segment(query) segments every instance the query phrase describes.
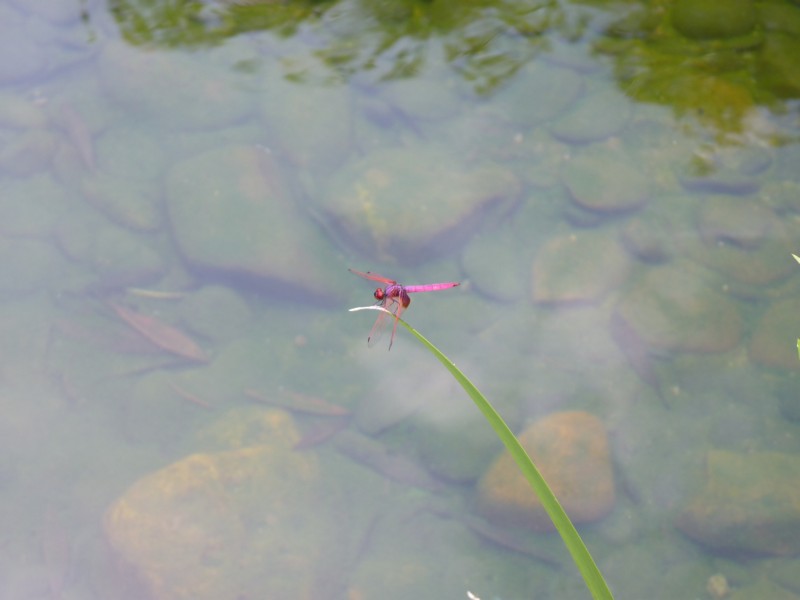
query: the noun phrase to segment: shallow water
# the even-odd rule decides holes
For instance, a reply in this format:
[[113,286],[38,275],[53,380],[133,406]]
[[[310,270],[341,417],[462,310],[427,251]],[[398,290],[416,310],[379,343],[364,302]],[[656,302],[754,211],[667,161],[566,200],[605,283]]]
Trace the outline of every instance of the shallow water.
[[446,374],[401,328],[388,354],[388,331],[375,349],[365,344],[375,313],[345,310],[371,303],[375,286],[346,272],[348,267],[376,272],[409,284],[460,280],[460,288],[415,295],[406,317],[475,381],[517,432],[553,412],[585,411],[601,419],[608,435],[616,496],[609,513],[579,528],[617,598],[706,597],[709,577],[722,573],[733,588],[800,593],[793,554],[772,537],[752,543],[691,520],[729,494],[745,502],[748,486],[729,477],[709,492],[703,473],[753,456],[758,485],[781,497],[782,466],[800,453],[796,383],[800,267],[790,256],[800,250],[799,73],[792,60],[800,12],[794,3],[768,2],[725,21],[731,29],[717,30],[681,4],[503,3],[259,3],[48,2],[45,8],[14,0],[0,6],[0,395],[4,415],[0,423],[0,598],[251,597],[266,589],[273,598],[466,598],[585,598],[587,593],[558,536],[489,524],[476,509],[476,481],[500,451],[487,424]]

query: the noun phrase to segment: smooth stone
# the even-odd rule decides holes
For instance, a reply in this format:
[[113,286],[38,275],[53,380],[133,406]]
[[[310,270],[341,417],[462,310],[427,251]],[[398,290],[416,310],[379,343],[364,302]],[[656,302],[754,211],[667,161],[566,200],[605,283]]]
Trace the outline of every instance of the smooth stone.
[[[782,184],[794,183],[796,186],[800,184],[797,180],[797,175],[796,166],[800,160],[800,145],[789,145],[780,147],[780,151],[775,157],[774,162],[773,179]],[[765,182],[766,188],[769,182]]]
[[23,97],[19,94],[8,91],[0,91],[0,127],[6,128],[23,130],[28,129],[41,129],[45,128],[47,122],[47,118],[42,107],[37,105],[34,101]]
[[[508,302],[516,301],[526,296],[529,289],[529,254],[521,249],[519,234],[507,227],[500,230],[477,235],[470,240],[463,252],[461,262],[466,276],[480,293],[497,300]],[[503,265],[503,269],[498,269],[496,265]]]
[[584,144],[603,140],[619,133],[630,120],[631,112],[630,100],[617,89],[603,91],[583,98],[573,109],[559,117],[550,128],[552,135],[557,139],[566,143],[575,144]]
[[695,492],[675,521],[681,531],[694,540],[723,552],[732,553],[740,552],[779,555],[793,555],[800,552],[800,487],[796,484],[800,477],[800,461],[796,455],[773,452],[759,452],[744,454],[712,449],[706,456],[706,465],[702,487]]
[[672,263],[666,266],[650,268],[620,300],[616,308],[617,314],[644,344],[657,350],[696,352],[723,352],[732,348],[739,342],[742,334],[742,318],[735,303],[709,285],[705,279],[707,275],[691,265]]
[[384,149],[345,166],[329,184],[321,205],[325,221],[342,240],[373,261],[408,264],[419,264],[445,254],[452,254],[486,222],[508,211],[517,204],[521,184],[511,171],[493,164],[466,165],[456,160],[450,151],[426,144],[418,148]]
[[[374,436],[401,424],[422,408],[423,404],[430,399],[430,389],[425,388],[425,393],[396,393],[402,389],[402,376],[392,373],[387,373],[381,380],[380,388],[386,390],[382,393],[365,395],[354,412],[354,420],[359,430]],[[436,378],[435,374],[427,369],[417,370],[416,378],[427,383],[434,381],[441,383],[441,379]]]
[[583,88],[582,78],[570,69],[553,67],[537,61],[531,61],[516,74],[509,85],[495,94],[488,109],[516,127],[530,128],[553,119],[564,111],[569,109],[579,97]]
[[265,138],[270,149],[287,157],[295,166],[315,173],[332,171],[344,163],[350,153],[353,133],[352,100],[347,86],[343,84],[315,85],[307,83],[287,81],[278,71],[268,81],[261,100],[262,117],[268,134]]
[[[253,107],[253,95],[243,88],[239,74],[225,65],[218,65],[209,52],[199,51],[191,53],[154,51],[132,46],[120,41],[106,44],[98,59],[100,80],[110,97],[127,110],[131,119],[145,119],[167,130],[210,129],[232,125],[250,115]],[[163,93],[164,82],[169,82],[169,93]]]
[[327,301],[342,292],[343,280],[334,276],[326,264],[333,250],[298,207],[298,203],[281,177],[281,171],[271,155],[251,145],[224,146],[186,159],[173,166],[166,178],[166,201],[174,238],[182,255],[191,266],[209,275],[234,284],[270,292],[276,296],[318,302]]
[[725,600],[800,600],[800,595],[765,578],[761,578],[754,583],[745,585],[735,589],[730,594],[725,596]]
[[774,558],[763,562],[764,571],[771,580],[788,589],[800,594],[800,558],[796,557],[785,558]]
[[0,238],[0,297],[22,295],[42,291],[50,283],[58,280],[65,268],[65,262],[54,247],[49,243],[39,240],[19,238]]
[[[181,371],[166,369],[156,369],[131,381],[129,388],[130,397],[124,409],[126,417],[121,425],[126,438],[134,443],[169,448],[179,447],[196,432],[196,428],[207,420],[208,410],[188,398],[206,403],[208,407],[218,408],[217,396],[211,394],[207,388],[195,387],[185,374],[192,370]],[[142,354],[151,349],[144,346],[138,351]],[[158,349],[152,348],[153,356],[164,358],[156,353]]]
[[[615,503],[615,488],[607,433],[603,422],[595,416],[581,411],[553,413],[539,420],[517,436],[573,522],[578,524],[597,521],[610,513]],[[538,498],[508,452],[504,452],[488,469],[477,484],[477,504],[481,512],[489,519],[505,525],[528,527],[540,531],[552,531],[554,527]]]
[[779,97],[789,99],[797,98],[800,93],[800,67],[796,58],[800,53],[800,42],[796,35],[788,35],[780,33],[770,33],[766,38],[765,42],[758,56],[758,65],[757,78],[759,85],[764,87]]
[[331,493],[320,489],[320,469],[314,454],[295,452],[284,440],[286,430],[292,431],[292,439],[300,440],[290,416],[284,414],[270,423],[275,428],[275,438],[258,445],[218,452],[192,454],[164,468],[142,477],[107,508],[104,520],[105,538],[125,564],[129,565],[154,600],[200,600],[225,598],[264,597],[264,571],[281,575],[270,579],[269,597],[309,599],[316,598],[315,577],[319,563],[332,548],[334,530],[326,511],[319,511],[318,499]]
[[772,368],[794,370],[800,369],[800,362],[795,341],[800,335],[800,309],[796,300],[788,299],[774,303],[767,308],[756,325],[751,337],[748,349],[750,360],[758,364]]
[[630,269],[631,264],[626,254],[614,237],[604,232],[582,231],[577,233],[559,236],[552,239],[539,251],[533,263],[532,274],[533,302],[538,303],[586,303],[599,301],[624,281]]
[[685,245],[689,253],[697,262],[725,275],[732,293],[746,297],[756,297],[766,292],[765,286],[779,282],[786,279],[795,272],[797,265],[788,254],[787,248],[791,247],[791,237],[779,218],[770,218],[770,234],[764,238],[758,246],[751,248],[720,241],[709,243],[689,243]]
[[646,263],[656,264],[667,261],[673,254],[673,245],[666,231],[657,220],[647,218],[643,216],[629,219],[620,232],[620,238],[623,246],[632,256]]
[[167,152],[159,140],[157,134],[136,126],[125,125],[113,127],[105,131],[96,139],[95,146],[97,169],[111,176],[142,180],[151,180],[162,175],[166,164],[170,164],[167,158]]
[[0,170],[19,177],[26,177],[45,170],[49,166],[49,162],[56,149],[56,137],[50,132],[46,130],[31,129],[13,137],[2,145],[0,152]]
[[748,195],[757,192],[760,186],[760,182],[749,176],[727,171],[722,171],[712,175],[695,177],[693,176],[679,177],[681,183],[686,190],[694,192],[698,192],[712,194]]
[[57,226],[55,236],[58,246],[62,253],[70,259],[85,265],[94,273],[96,279],[93,285],[100,289],[113,289],[136,285],[148,285],[160,279],[166,271],[166,266],[161,255],[150,239],[134,234],[127,230],[115,226],[97,214],[86,214],[76,211],[65,216]]
[[793,4],[785,2],[762,2],[759,7],[759,20],[760,24],[766,31],[787,33],[791,36],[800,36],[800,5],[796,2]]
[[[464,592],[471,589],[484,600],[520,598],[520,590],[541,589],[554,568],[551,564],[543,566],[530,558],[511,552],[498,551],[493,543],[488,543],[470,526],[474,518],[464,520],[456,512],[428,507],[409,507],[406,502],[406,516],[400,516],[384,510],[371,528],[369,550],[359,557],[347,579],[347,589],[339,597],[351,600],[363,600],[377,598],[382,600],[435,599],[456,597],[469,598]],[[539,554],[546,554],[549,549],[540,550],[542,543],[537,539]],[[479,590],[491,590],[488,596]],[[459,553],[453,553],[451,548],[459,548]],[[529,541],[532,536],[527,535],[524,540]]]
[[247,406],[228,410],[218,418],[195,429],[194,442],[204,448],[209,448],[209,452],[236,450],[261,446],[271,446],[275,448],[293,448],[300,441],[301,435],[293,418],[287,411],[259,406]]
[[731,195],[747,195],[755,193],[761,186],[760,176],[770,166],[772,159],[768,153],[754,149],[722,149],[717,148],[707,152],[696,152],[689,162],[679,165],[676,174],[683,187],[690,191],[710,194]]
[[577,156],[567,164],[562,176],[562,181],[569,191],[574,201],[583,208],[600,212],[616,212],[632,210],[641,207],[650,196],[649,183],[642,170],[636,168],[637,161],[622,151],[605,148],[593,147]]
[[81,4],[76,4],[68,1],[60,0],[56,0],[44,3],[30,3],[23,0],[11,0],[11,4],[14,4],[18,9],[60,25],[71,23],[78,23],[83,17],[87,18],[90,13],[90,9],[97,8],[95,0],[88,0]]
[[748,198],[714,196],[702,201],[697,220],[698,228],[701,238],[707,243],[714,243],[719,242],[730,243],[742,248],[751,249],[760,245],[774,228],[779,224],[778,219],[772,211],[762,204]]
[[726,166],[746,175],[755,176],[766,172],[773,165],[773,153],[766,149],[758,147],[749,147],[739,149],[726,159]]
[[779,180],[769,181],[764,184],[759,195],[759,199],[763,200],[766,205],[772,208],[778,213],[792,213],[796,214],[800,213],[800,182],[789,179],[777,179]]
[[180,302],[180,313],[183,319],[191,328],[195,332],[205,338],[217,341],[231,340],[245,334],[253,316],[252,311],[240,295],[233,290],[225,287],[211,285],[186,295]]
[[21,17],[13,10],[5,6],[0,9],[0,55],[4,58],[0,62],[0,84],[6,84],[18,82],[24,80],[30,82],[46,68],[47,64],[45,48],[29,35],[29,21]]
[[72,204],[81,202],[59,185],[47,173],[24,179],[6,179],[0,186],[0,233],[6,235],[44,238],[52,234],[61,216],[71,209]]
[[[464,483],[476,481],[495,459],[502,447],[492,429],[485,426],[485,419],[471,403],[458,401],[452,383],[441,379],[438,373],[431,373],[427,378],[418,380],[425,391],[416,393],[423,401],[419,409],[410,416],[406,425],[408,433],[400,434],[401,439],[407,439],[418,453],[421,463],[434,474],[446,481]],[[502,413],[507,423],[514,424],[518,413],[517,407],[496,398],[495,408]],[[465,432],[469,432],[469,444],[463,444]]]
[[756,25],[758,16],[754,0],[727,0],[723,1],[709,0],[676,0],[672,7],[672,23],[677,30],[687,37],[694,39],[714,39],[735,37],[744,35],[752,31]]
[[800,424],[800,395],[796,394],[797,388],[795,377],[789,377],[781,378],[775,387],[774,395],[777,400],[781,417],[786,420],[795,424]]
[[409,79],[392,79],[382,84],[379,89],[380,95],[396,110],[400,111],[405,117],[413,120],[436,121],[449,119],[457,116],[462,107],[453,87],[448,85],[440,79],[427,79],[411,78]]
[[95,170],[84,178],[80,187],[83,196],[90,204],[114,223],[135,231],[150,232],[160,229],[162,225],[161,189],[157,183],[109,175]]

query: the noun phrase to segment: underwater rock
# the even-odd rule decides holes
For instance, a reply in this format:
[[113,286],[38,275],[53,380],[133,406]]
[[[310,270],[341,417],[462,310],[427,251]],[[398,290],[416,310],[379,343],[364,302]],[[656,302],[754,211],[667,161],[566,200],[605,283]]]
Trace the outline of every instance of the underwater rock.
[[29,84],[47,67],[47,49],[34,36],[30,35],[30,28],[23,17],[13,9],[5,5],[0,8],[0,55],[4,56],[0,64],[0,85],[4,85],[14,82],[23,81]]
[[761,180],[757,177],[765,172],[772,165],[772,156],[765,150],[758,148],[714,148],[700,147],[693,152],[688,161],[679,164],[676,169],[676,175],[684,188],[694,192],[729,195],[748,195],[757,191],[761,185]]
[[160,204],[161,191],[157,183],[112,176],[99,172],[92,172],[81,181],[80,189],[84,198],[95,208],[115,224],[137,231],[150,232],[160,228],[162,219],[162,208]]
[[49,243],[37,240],[19,238],[15,239],[0,238],[0,297],[22,295],[38,291],[55,281],[64,273],[65,262],[53,246]]
[[690,265],[683,263],[681,267],[675,264],[650,269],[621,299],[616,308],[616,313],[643,343],[654,350],[700,352],[723,352],[735,346],[742,336],[742,318],[735,303],[709,285],[704,275]]
[[279,71],[269,79],[262,95],[262,113],[269,146],[288,158],[295,165],[312,173],[329,172],[340,165],[347,159],[352,143],[352,102],[347,86],[343,84],[315,85],[310,83],[287,81]]
[[630,261],[618,242],[611,236],[602,232],[583,231],[578,233],[560,236],[552,239],[540,250],[533,263],[533,301],[537,303],[569,303],[598,301],[625,280],[630,268]]
[[[731,294],[744,298],[762,297],[768,292],[767,286],[786,279],[796,273],[797,264],[789,256],[793,248],[791,237],[783,223],[775,216],[762,214],[763,219],[753,216],[753,221],[741,227],[734,233],[730,224],[738,218],[731,210],[724,218],[729,224],[725,226],[728,230],[728,239],[711,240],[707,243],[698,243],[691,241],[685,245],[689,255],[698,262],[724,275]],[[740,243],[732,243],[731,235],[740,240],[758,235],[759,227],[766,227],[769,231],[757,246],[749,247]],[[752,227],[750,234],[745,231]]]
[[77,211],[73,211],[65,216],[57,226],[55,235],[59,249],[69,258],[88,266],[98,279],[95,283],[97,289],[109,289],[134,285],[148,285],[159,279],[167,270],[162,256],[154,246],[152,239],[134,234],[127,230],[115,226],[97,214],[87,214]]
[[577,100],[583,88],[582,78],[570,69],[553,67],[538,61],[532,61],[517,72],[510,85],[498,91],[488,109],[515,127],[531,128],[544,122],[548,122],[567,109]]
[[720,242],[733,244],[742,248],[755,248],[763,241],[773,227],[777,226],[779,222],[775,214],[763,204],[756,202],[749,198],[714,196],[703,201],[697,219],[700,236],[707,243],[712,243]]
[[[479,234],[473,237],[463,251],[461,260],[463,270],[470,281],[481,294],[505,302],[513,302],[526,296],[529,290],[530,252],[520,247],[520,240],[525,239],[520,232],[507,225],[491,233]],[[502,269],[497,268],[497,265],[503,265]]]
[[586,97],[571,111],[559,117],[551,127],[551,133],[558,140],[571,144],[583,144],[603,140],[620,132],[628,122],[631,115],[630,100],[617,90],[608,90]]
[[323,219],[342,240],[373,260],[409,264],[417,264],[456,250],[483,224],[507,212],[517,204],[521,184],[511,171],[494,164],[466,165],[455,160],[451,152],[426,144],[417,148],[385,149],[346,166],[334,177],[322,202]]
[[759,83],[781,98],[797,98],[800,94],[800,67],[796,58],[800,53],[800,42],[797,38],[797,34],[787,35],[780,33],[771,33],[767,37],[763,48],[759,55],[757,78]]
[[703,485],[688,502],[676,521],[677,527],[685,534],[696,541],[726,553],[742,552],[778,555],[793,555],[800,552],[800,488],[796,485],[800,477],[800,462],[796,455],[770,452],[744,454],[715,450],[707,453]]
[[52,133],[45,130],[30,129],[5,141],[0,149],[0,171],[19,177],[29,176],[43,171],[49,166],[49,162],[56,149],[56,138]]
[[[253,107],[253,95],[241,85],[241,77],[236,70],[220,64],[214,57],[200,50],[191,53],[152,51],[119,41],[106,43],[99,57],[99,77],[109,96],[127,110],[131,119],[145,119],[167,129],[207,129],[231,125],[249,115]],[[169,93],[164,92],[165,83],[169,83]]]
[[766,578],[761,577],[755,582],[751,584],[735,588],[733,592],[728,596],[726,596],[727,600],[761,600],[765,599],[774,600],[800,600],[800,595],[789,590],[795,590],[798,588],[791,586],[783,587]]
[[[254,598],[267,596],[278,599],[311,599],[319,597],[315,585],[316,570],[332,540],[330,527],[316,505],[320,498],[319,468],[314,454],[293,452],[282,433],[294,427],[289,416],[276,411],[277,418],[259,421],[258,426],[271,425],[277,435],[259,445],[212,453],[190,455],[160,470],[142,477],[108,508],[104,521],[104,530],[109,543],[119,556],[135,573],[155,600],[209,600],[223,598]],[[299,437],[295,431],[291,438],[296,441]]]
[[641,207],[650,195],[649,184],[641,168],[637,168],[635,159],[622,151],[616,151],[605,148],[593,148],[580,154],[568,164],[562,175],[562,181],[569,191],[574,201],[582,208],[600,212],[616,212],[632,210]]
[[693,192],[717,194],[730,194],[747,195],[755,193],[759,189],[760,183],[755,179],[748,175],[744,175],[727,170],[721,170],[721,171],[699,176],[687,175],[678,175],[681,183],[685,189]]
[[36,103],[34,99],[26,98],[21,95],[10,90],[0,91],[0,127],[10,129],[20,130],[31,129],[45,129],[47,122],[47,118],[44,108]]
[[158,130],[152,131],[147,130],[140,126],[121,124],[108,128],[98,136],[94,144],[98,169],[112,176],[150,181],[155,180],[162,175],[165,166],[171,163],[168,151],[158,137]]
[[675,0],[672,9],[672,23],[677,30],[688,38],[697,39],[708,39],[729,38],[744,35],[753,30],[756,24],[757,16],[754,0],[727,0],[723,2],[715,0]]
[[80,201],[63,187],[58,185],[49,173],[23,179],[6,179],[3,183],[0,199],[0,233],[13,237],[46,238],[52,234],[60,217]]
[[[596,521],[606,516],[615,505],[615,488],[607,433],[603,422],[595,416],[581,411],[554,413],[541,419],[520,434],[518,438],[550,486],[552,490],[574,523],[584,523]],[[500,456],[479,480],[477,488],[477,503],[480,511],[493,521],[514,526],[525,526],[540,531],[552,531],[554,526],[529,484],[508,452]]]
[[391,79],[385,82],[379,87],[378,92],[394,110],[398,111],[407,119],[414,123],[418,121],[437,121],[452,118],[461,110],[460,99],[455,86],[443,85],[440,76],[446,74],[428,74],[428,78],[407,78]]
[[181,303],[181,314],[184,321],[190,324],[192,329],[203,337],[216,341],[229,341],[247,333],[253,315],[249,307],[241,296],[229,288],[221,286],[208,286],[185,296]]
[[272,156],[252,146],[234,145],[196,155],[176,164],[167,175],[166,188],[167,205],[174,238],[181,253],[190,266],[212,277],[270,292],[275,295],[303,300],[329,301],[342,289],[344,278],[333,277],[325,262],[332,252],[326,241],[300,210]]
[[630,218],[620,232],[620,240],[625,249],[634,257],[646,263],[656,264],[667,261],[672,255],[674,241],[659,219],[646,216]]
[[757,324],[752,334],[748,350],[750,359],[755,363],[772,368],[795,370],[800,368],[795,340],[800,334],[800,315],[796,298],[792,298],[775,303],[768,307]]

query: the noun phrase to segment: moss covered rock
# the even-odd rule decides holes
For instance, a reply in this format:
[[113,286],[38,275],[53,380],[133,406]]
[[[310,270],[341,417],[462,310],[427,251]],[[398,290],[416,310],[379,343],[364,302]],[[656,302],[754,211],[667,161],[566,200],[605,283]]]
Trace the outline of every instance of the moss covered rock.
[[709,39],[734,37],[746,34],[753,30],[757,21],[757,15],[754,0],[675,0],[672,11],[672,21],[675,28],[681,33],[687,37],[695,39]]

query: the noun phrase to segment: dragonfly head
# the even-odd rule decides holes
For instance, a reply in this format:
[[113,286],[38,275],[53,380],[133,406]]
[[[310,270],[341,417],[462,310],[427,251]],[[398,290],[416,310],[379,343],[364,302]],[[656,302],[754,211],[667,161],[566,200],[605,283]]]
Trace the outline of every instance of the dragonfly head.
[[374,292],[374,298],[379,301],[384,299],[386,294],[385,295],[385,290],[382,288],[377,288]]

